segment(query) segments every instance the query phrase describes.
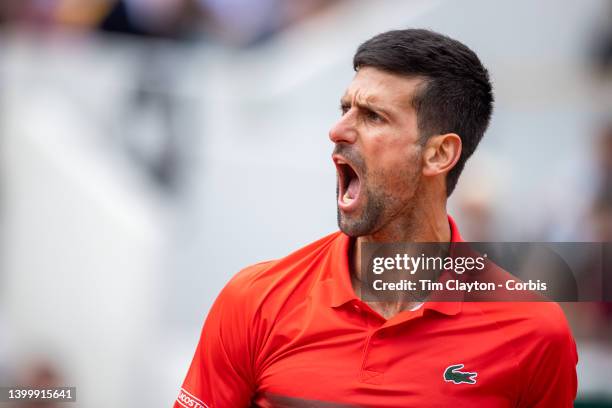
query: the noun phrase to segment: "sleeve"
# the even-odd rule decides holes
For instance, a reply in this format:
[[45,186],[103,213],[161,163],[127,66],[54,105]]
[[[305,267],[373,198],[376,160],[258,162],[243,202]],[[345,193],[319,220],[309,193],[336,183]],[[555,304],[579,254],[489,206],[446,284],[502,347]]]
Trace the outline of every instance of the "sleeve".
[[173,408],[223,408],[228,407],[237,408],[249,406],[254,390],[254,379],[252,364],[248,318],[248,310],[240,281],[234,277],[221,292],[210,310],[203,327],[193,359]]
[[524,394],[518,407],[529,408],[570,408],[574,406],[577,390],[577,380],[576,367],[578,360],[576,345],[563,313],[557,305],[555,305],[557,310],[548,316],[547,322],[540,326],[537,334],[540,338],[526,362],[527,369],[523,371]]

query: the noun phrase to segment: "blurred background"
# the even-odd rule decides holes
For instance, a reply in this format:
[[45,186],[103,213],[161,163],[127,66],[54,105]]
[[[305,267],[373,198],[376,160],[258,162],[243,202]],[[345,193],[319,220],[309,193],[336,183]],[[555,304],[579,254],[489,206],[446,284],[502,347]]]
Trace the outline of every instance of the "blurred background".
[[[490,72],[495,89],[496,106],[492,124],[476,155],[470,161],[449,206],[467,240],[478,241],[612,241],[612,0],[521,0],[510,2],[431,0],[1,0],[0,5],[0,385],[76,385],[79,407],[171,407],[191,360],[207,310],[226,281],[242,267],[263,260],[280,257],[336,229],[335,174],[327,132],[339,115],[339,99],[352,77],[352,55],[362,41],[389,28],[428,27],[458,39],[474,49]],[[564,304],[579,346],[579,406],[612,406],[612,306],[601,303]]]

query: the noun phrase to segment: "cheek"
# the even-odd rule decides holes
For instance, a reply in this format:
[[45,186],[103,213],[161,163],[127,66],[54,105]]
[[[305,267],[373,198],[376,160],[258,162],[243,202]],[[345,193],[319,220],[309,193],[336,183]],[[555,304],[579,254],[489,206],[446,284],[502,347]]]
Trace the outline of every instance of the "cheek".
[[421,151],[417,148],[408,148],[405,145],[389,147],[374,153],[368,164],[368,181],[374,182],[387,190],[402,189],[408,188],[413,180],[420,175],[421,169]]
[[390,199],[395,198],[403,202],[413,196],[418,186],[421,173],[421,169],[416,161],[405,160],[400,164],[382,168],[378,168],[368,174],[365,183],[366,189],[372,193],[387,197]]

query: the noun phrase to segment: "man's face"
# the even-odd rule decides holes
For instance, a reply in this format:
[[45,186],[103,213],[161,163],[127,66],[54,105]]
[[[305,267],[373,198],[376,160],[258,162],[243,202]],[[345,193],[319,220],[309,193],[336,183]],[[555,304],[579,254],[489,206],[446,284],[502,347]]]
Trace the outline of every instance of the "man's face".
[[354,237],[380,233],[383,228],[393,227],[394,222],[409,219],[415,204],[415,194],[421,182],[421,146],[419,142],[416,113],[411,103],[413,95],[423,80],[389,73],[370,67],[363,67],[357,73],[341,100],[342,116],[328,133],[335,146],[332,158],[337,168],[337,186],[338,220],[340,229],[348,235]]

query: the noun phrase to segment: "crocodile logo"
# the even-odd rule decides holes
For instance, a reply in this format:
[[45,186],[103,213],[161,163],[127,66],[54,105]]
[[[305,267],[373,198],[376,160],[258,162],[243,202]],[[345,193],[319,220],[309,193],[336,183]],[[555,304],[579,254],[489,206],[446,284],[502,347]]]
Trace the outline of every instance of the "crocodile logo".
[[476,382],[477,372],[466,372],[458,371],[464,368],[464,364],[456,364],[448,367],[446,369],[443,376],[446,382],[451,382],[455,384],[465,383],[468,384],[475,384]]

